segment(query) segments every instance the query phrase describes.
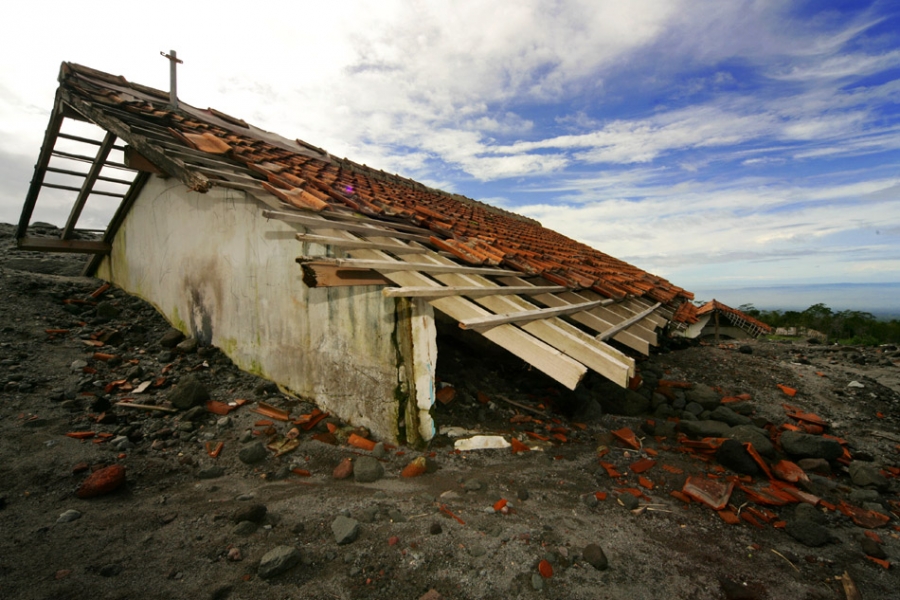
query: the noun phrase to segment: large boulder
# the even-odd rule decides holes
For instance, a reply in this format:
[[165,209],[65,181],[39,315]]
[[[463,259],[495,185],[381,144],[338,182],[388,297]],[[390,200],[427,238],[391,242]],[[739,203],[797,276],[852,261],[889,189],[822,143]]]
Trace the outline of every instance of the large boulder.
[[201,405],[210,399],[209,391],[205,385],[194,376],[189,375],[182,378],[169,396],[169,399],[173,406],[181,410],[187,410],[195,406]]
[[710,420],[700,420],[696,421],[680,421],[679,428],[681,432],[693,438],[716,437],[727,437],[732,428],[727,424],[720,421]]
[[713,410],[720,405],[721,395],[708,385],[702,384],[697,384],[691,389],[685,390],[685,397],[688,402],[695,402],[699,404],[706,410]]

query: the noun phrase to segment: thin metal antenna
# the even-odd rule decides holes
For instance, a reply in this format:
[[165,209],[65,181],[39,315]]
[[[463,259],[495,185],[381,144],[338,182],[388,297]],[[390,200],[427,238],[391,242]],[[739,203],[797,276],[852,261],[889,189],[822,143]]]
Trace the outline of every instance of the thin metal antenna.
[[183,61],[177,58],[177,54],[175,50],[171,50],[168,54],[160,50],[161,55],[170,61],[170,103],[173,109],[178,109],[177,86],[177,64],[183,64]]

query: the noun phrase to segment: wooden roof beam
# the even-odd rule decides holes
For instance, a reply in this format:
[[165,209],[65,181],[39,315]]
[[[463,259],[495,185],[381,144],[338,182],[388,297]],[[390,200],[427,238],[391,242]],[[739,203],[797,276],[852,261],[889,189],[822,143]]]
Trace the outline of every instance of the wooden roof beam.
[[[88,198],[90,195],[110,152],[116,140],[116,135],[111,132],[107,132],[98,149],[97,154],[83,182],[61,235],[62,240],[71,238],[72,234]],[[120,197],[124,197],[123,193]]]
[[302,264],[325,265],[331,265],[348,268],[354,268],[373,269],[384,274],[401,271],[416,271],[426,273],[451,273],[477,275],[511,275],[511,270],[485,267],[470,267],[454,263],[449,260],[445,263],[423,262],[410,263],[390,259],[384,260],[373,260],[349,258],[303,257],[297,257],[297,262]]
[[489,287],[475,286],[446,286],[442,287],[412,287],[386,288],[381,292],[387,297],[412,297],[435,298],[451,296],[463,296],[471,298],[498,295],[508,295],[513,294],[532,295],[564,291],[568,289],[563,286],[548,286],[544,287],[526,286],[522,287],[508,286]]
[[603,301],[594,301],[578,304],[571,304],[566,306],[500,314],[460,322],[459,326],[463,329],[485,329],[506,323],[518,323],[569,315],[591,309],[613,301],[604,299]]

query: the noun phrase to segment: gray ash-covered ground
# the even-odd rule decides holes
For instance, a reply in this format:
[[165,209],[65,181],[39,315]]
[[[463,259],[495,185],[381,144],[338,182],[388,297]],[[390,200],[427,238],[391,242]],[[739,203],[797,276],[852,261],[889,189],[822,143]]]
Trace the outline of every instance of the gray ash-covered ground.
[[[900,379],[897,348],[847,349],[810,343],[670,344],[638,365],[644,384],[636,391],[623,391],[594,377],[572,393],[517,360],[455,333],[440,340],[438,376],[457,393],[450,402],[435,406],[434,419],[443,432],[425,449],[380,447],[373,453],[347,444],[349,434],[365,435],[329,416],[308,430],[298,426],[298,447],[277,458],[264,444],[284,438],[294,426],[253,412],[261,401],[290,412],[292,420],[314,413],[314,406],[236,368],[215,348],[171,345],[169,325],[147,304],[116,289],[91,297],[103,282],[78,277],[85,258],[15,251],[11,226],[0,225],[0,583],[1,598],[398,598],[555,598],[844,599],[851,578],[864,599],[897,598],[900,553],[898,488]],[[822,417],[829,433],[844,440],[854,462],[806,459],[808,478],[797,488],[828,503],[762,506],[737,487],[727,507],[740,521],[731,525],[708,506],[674,498],[689,476],[723,483],[748,467],[738,445],[724,443],[718,452],[689,451],[682,434],[753,441],[767,465],[803,458],[764,445],[799,421],[788,418],[784,404]],[[92,471],[115,463],[125,467],[126,483],[111,493],[82,500],[75,493]],[[474,432],[520,439],[531,451],[492,450],[454,451],[454,436]],[[209,413],[202,402],[204,389],[214,402],[248,401],[225,416]],[[135,403],[163,408],[199,401],[198,407],[173,412],[116,406],[129,397]],[[403,478],[400,471],[419,457],[427,459],[425,475]],[[629,427],[639,439],[638,449],[628,448],[610,432]],[[335,480],[333,473],[346,457],[353,459],[357,475]],[[816,433],[808,446],[827,455],[836,448]],[[754,490],[769,481],[758,473],[742,484]],[[173,395],[193,387],[201,395],[180,400]],[[743,517],[770,513],[758,528]],[[95,436],[79,440],[65,434],[87,431]],[[790,398],[777,385],[797,389]]]

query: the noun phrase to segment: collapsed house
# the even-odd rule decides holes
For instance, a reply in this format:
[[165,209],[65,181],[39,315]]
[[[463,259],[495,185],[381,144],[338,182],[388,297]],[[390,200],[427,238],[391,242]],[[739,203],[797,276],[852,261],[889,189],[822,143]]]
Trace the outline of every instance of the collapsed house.
[[[718,341],[722,337],[734,339],[754,339],[762,335],[772,334],[772,327],[753,317],[713,299],[694,310],[691,317],[684,316],[683,320],[690,323],[680,332],[684,337],[693,338],[711,337]],[[687,305],[681,310],[686,313]]]
[[[84,274],[104,279],[152,303],[178,330],[220,348],[241,368],[274,381],[353,425],[364,426],[381,438],[413,444],[432,438],[437,351],[435,309],[465,329],[473,330],[573,390],[590,369],[623,387],[636,375],[632,353],[648,354],[659,334],[693,295],[669,282],[541,226],[537,221],[337,157],[305,142],[280,137],[215,110],[191,107],[170,94],[72,63],[62,63],[55,103],[16,234],[19,249],[90,254]],[[38,197],[58,205],[68,201],[71,211],[58,240],[28,235]],[[89,231],[76,227],[89,201],[113,203],[114,214],[103,231]]]

